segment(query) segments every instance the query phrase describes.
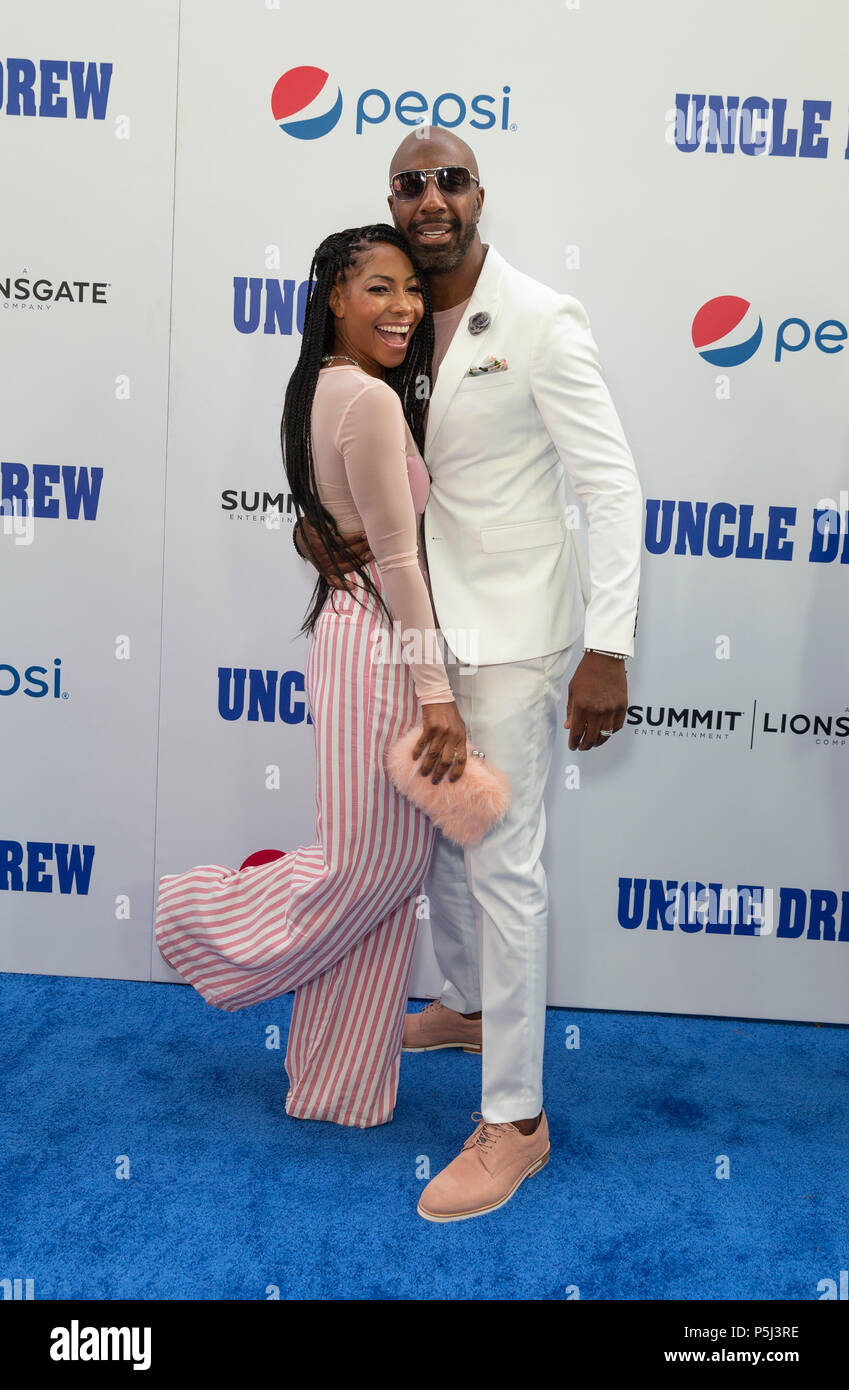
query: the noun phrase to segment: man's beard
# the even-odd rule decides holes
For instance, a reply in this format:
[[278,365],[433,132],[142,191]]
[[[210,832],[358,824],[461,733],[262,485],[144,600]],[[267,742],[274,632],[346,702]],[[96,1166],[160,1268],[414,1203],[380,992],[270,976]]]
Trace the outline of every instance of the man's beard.
[[424,270],[429,274],[447,273],[457,268],[462,262],[474,238],[476,230],[476,221],[470,221],[459,233],[458,239],[453,247],[428,249],[417,242],[415,249],[415,258]]

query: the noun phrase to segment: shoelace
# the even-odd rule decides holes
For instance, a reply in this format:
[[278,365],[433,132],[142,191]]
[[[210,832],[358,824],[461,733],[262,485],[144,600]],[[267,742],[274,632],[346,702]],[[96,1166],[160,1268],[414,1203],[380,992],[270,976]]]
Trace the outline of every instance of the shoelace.
[[506,1128],[504,1124],[486,1122],[481,1112],[472,1112],[471,1117],[476,1123],[482,1123],[482,1127],[476,1137],[471,1135],[462,1147],[466,1148],[473,1143],[485,1150],[496,1142]]

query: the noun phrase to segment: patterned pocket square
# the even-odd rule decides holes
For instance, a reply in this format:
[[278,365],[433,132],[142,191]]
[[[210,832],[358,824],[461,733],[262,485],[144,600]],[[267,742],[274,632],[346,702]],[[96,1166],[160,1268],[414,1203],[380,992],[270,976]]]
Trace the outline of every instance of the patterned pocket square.
[[469,368],[467,375],[472,376],[478,376],[508,370],[508,363],[506,358],[498,359],[491,355],[483,364]]

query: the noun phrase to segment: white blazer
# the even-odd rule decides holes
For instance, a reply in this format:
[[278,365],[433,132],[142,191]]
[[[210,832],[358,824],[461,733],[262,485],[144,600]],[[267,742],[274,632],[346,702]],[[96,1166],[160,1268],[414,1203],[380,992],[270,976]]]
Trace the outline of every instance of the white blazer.
[[[433,481],[422,525],[436,616],[447,646],[460,660],[482,665],[523,660],[561,650],[583,633],[585,646],[633,655],[642,539],[642,495],[636,468],[599,365],[599,355],[584,308],[576,298],[556,292],[514,269],[490,245],[470,302],[439,369],[429,408],[424,455]],[[579,524],[587,526],[589,563],[569,514],[564,471],[585,512]],[[492,357],[507,360],[507,369],[486,375],[468,376],[469,369]],[[467,324],[474,314],[489,314],[489,325],[476,335]]]

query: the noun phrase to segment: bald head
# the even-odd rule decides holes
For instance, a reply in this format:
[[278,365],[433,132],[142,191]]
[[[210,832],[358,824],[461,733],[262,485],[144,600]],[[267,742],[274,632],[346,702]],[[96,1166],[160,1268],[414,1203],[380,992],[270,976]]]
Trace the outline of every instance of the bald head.
[[[452,132],[438,126],[418,126],[397,148],[390,164],[390,181],[396,174],[416,170],[436,170],[460,166],[469,170],[473,180],[463,189],[463,179],[441,179],[438,185],[436,173],[428,175],[422,180],[408,180],[410,187],[389,191],[388,203],[395,226],[407,240],[414,258],[429,277],[460,274],[460,281],[473,283],[483,261],[483,251],[477,226],[483,206],[484,190],[480,185],[477,161],[469,145]],[[430,279],[434,306],[438,307],[441,292]]]
[[390,178],[399,171],[418,168],[432,168],[447,164],[466,166],[475,177],[480,177],[475,154],[469,145],[451,131],[438,126],[419,126],[400,143],[392,159],[389,172]]

